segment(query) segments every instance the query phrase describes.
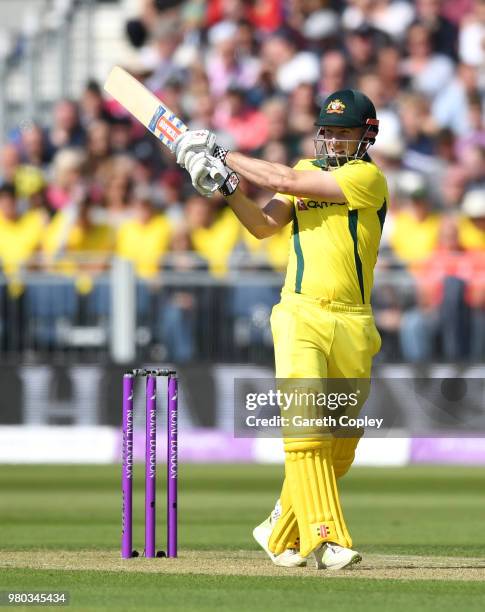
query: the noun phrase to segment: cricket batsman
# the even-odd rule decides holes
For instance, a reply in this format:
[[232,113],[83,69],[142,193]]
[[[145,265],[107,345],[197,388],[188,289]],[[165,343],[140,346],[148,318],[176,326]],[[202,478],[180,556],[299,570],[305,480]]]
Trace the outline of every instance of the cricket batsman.
[[[217,145],[215,135],[208,131],[186,131],[174,142],[178,163],[189,171],[194,187],[206,197],[219,189],[243,225],[257,238],[263,239],[277,232],[288,223],[292,224],[289,263],[280,303],[274,307],[271,318],[277,379],[370,379],[373,356],[380,350],[381,340],[375,325],[370,303],[374,269],[389,198],[385,176],[368,155],[368,149],[375,141],[378,131],[375,107],[369,98],[357,90],[347,89],[333,92],[324,102],[316,122],[315,159],[303,159],[292,168],[227,151]],[[253,535],[275,564],[290,567],[305,565],[308,557],[313,553],[317,568],[342,569],[361,561],[361,555],[354,550],[340,502],[337,481],[350,469],[359,437],[312,436],[286,437],[284,433],[285,476],[279,499],[269,517],[253,530]],[[239,189],[239,175],[259,187],[276,193],[262,209]]]

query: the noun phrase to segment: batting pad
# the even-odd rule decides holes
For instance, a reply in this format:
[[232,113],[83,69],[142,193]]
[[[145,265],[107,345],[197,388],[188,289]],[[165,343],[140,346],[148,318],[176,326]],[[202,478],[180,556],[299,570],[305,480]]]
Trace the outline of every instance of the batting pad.
[[276,555],[282,554],[286,549],[291,548],[299,549],[299,533],[297,520],[291,504],[291,499],[287,479],[285,478],[280,496],[281,514],[274,526],[268,545],[269,549]]
[[360,440],[360,436],[355,438],[334,438],[332,442],[332,454],[333,466],[336,480],[340,478],[346,474],[354,461],[356,448]]
[[[291,502],[288,482],[285,478],[280,496],[281,514],[274,527],[268,544],[270,551],[277,555],[282,553],[289,548],[294,548],[299,549],[300,544],[298,524],[296,518]],[[355,438],[332,438],[332,460],[336,479],[343,477],[349,470],[355,458],[355,450],[360,440],[360,436]]]
[[352,542],[346,526],[340,504],[332,460],[332,439],[319,440],[286,438],[284,442],[285,452],[285,468],[292,508],[296,516],[300,537],[300,555],[306,557],[319,545],[324,542],[332,542],[351,548]]

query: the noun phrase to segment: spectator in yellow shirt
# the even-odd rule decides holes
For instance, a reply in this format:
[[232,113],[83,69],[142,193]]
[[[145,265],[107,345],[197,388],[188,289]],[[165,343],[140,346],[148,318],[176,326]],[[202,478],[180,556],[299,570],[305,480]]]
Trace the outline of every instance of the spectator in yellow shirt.
[[232,210],[228,206],[218,211],[216,197],[209,200],[199,195],[189,197],[186,203],[185,211],[187,223],[190,230],[190,236],[195,252],[207,260],[211,273],[217,276],[223,276],[227,271],[230,256],[240,237],[241,233],[240,226]]
[[17,148],[12,144],[6,144],[0,151],[0,184],[14,184],[16,196],[23,198],[28,198],[43,188],[45,182],[41,169],[29,164],[25,164],[21,163],[20,154]]
[[276,271],[280,272],[284,272],[287,266],[289,253],[291,232],[291,224],[288,224],[279,231],[271,236],[263,240],[256,239],[246,228],[242,228],[242,239],[243,243],[251,255],[259,259],[258,263],[267,264]]
[[42,208],[35,208],[22,214],[18,213],[18,205],[14,185],[6,184],[0,187],[0,257],[4,273],[9,279],[9,288],[12,295],[19,295],[23,288],[18,282],[17,277],[22,267],[28,262],[39,246],[43,230],[47,222],[47,214]]
[[459,241],[461,246],[466,250],[485,250],[485,189],[474,189],[466,193],[463,200],[461,209],[463,215],[460,220],[459,225]]
[[62,210],[57,212],[46,229],[42,244],[44,256],[52,271],[76,276],[76,288],[81,293],[89,293],[93,286],[93,277],[105,270],[109,259],[113,252],[114,244],[113,230],[107,225],[94,223],[92,213],[93,207],[83,191],[79,191],[74,201],[68,206]]
[[169,246],[171,231],[170,225],[165,215],[156,211],[149,193],[144,188],[136,193],[131,207],[133,218],[122,223],[118,231],[116,245],[116,254],[133,262],[137,275],[141,278],[147,280],[153,278],[157,275],[162,257],[166,254]]
[[243,242],[253,256],[261,259],[260,263],[267,263],[276,271],[281,272],[285,272],[288,261],[289,248],[291,232],[291,225],[289,224],[279,232],[263,240],[259,240],[250,234],[247,230],[243,229]]
[[390,242],[392,249],[397,257],[406,263],[411,263],[424,260],[430,256],[437,246],[438,242],[440,223],[440,215],[432,212],[425,180],[420,174],[413,172],[406,172],[400,177],[398,188],[402,195],[402,207],[393,215]]

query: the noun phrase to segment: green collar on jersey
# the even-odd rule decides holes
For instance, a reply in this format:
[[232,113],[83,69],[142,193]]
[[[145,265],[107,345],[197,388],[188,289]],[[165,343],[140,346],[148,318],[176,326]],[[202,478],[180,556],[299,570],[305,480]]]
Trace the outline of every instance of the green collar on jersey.
[[[311,161],[312,165],[313,165],[323,170],[328,170],[329,167],[326,164],[324,159],[315,159]],[[370,156],[366,153],[361,159],[362,161],[371,162],[372,162],[372,160]],[[355,161],[353,160],[348,160],[351,161]]]

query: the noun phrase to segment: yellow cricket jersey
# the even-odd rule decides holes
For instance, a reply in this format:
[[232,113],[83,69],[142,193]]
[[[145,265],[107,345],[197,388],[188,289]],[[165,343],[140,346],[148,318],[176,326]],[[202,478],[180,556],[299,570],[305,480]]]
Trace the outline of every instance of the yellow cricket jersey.
[[147,279],[154,277],[158,272],[161,258],[165,255],[169,247],[171,232],[170,224],[164,214],[155,214],[147,223],[143,224],[136,220],[129,220],[123,223],[118,230],[116,248],[116,254],[131,261],[135,264],[137,276]]
[[245,228],[242,229],[242,238],[244,243],[250,252],[254,255],[263,255],[274,269],[281,272],[285,270],[288,262],[288,244],[291,233],[291,229],[290,225],[285,225],[280,231],[265,239],[261,240],[256,238]]
[[[55,256],[60,248],[66,253],[92,252],[90,253],[110,252],[113,247],[113,234],[111,228],[106,225],[94,225],[86,229],[75,223],[71,226],[65,212],[60,210],[51,220],[44,233],[42,245],[44,253],[49,257]],[[67,229],[67,236],[63,236]]]
[[[294,209],[292,232],[292,243],[283,293],[294,293],[352,304],[369,304],[373,282],[373,270],[376,262],[381,235],[389,200],[389,196],[386,179],[379,168],[371,161],[353,160],[332,171],[346,198],[345,204],[326,201],[319,197],[299,197],[281,194],[293,203]],[[315,160],[304,159],[297,163],[295,170],[305,170],[324,171]]]
[[207,260],[211,273],[215,276],[224,276],[227,272],[229,260],[230,256],[240,237],[240,224],[230,208],[228,207],[221,211],[216,220],[209,228],[201,227],[192,230],[191,237],[194,249],[197,253]]
[[395,254],[404,262],[416,262],[425,260],[433,253],[438,244],[439,232],[441,220],[439,215],[435,214],[429,214],[424,220],[419,220],[407,211],[403,211],[396,214],[393,220],[393,226],[392,233],[390,237],[390,244]]
[[3,267],[4,272],[7,276],[18,272],[21,265],[25,263],[33,254],[39,245],[46,221],[46,216],[44,212],[40,210],[33,210],[25,213],[18,219],[14,221],[7,220],[0,215],[0,257]]
[[472,220],[466,217],[461,217],[459,223],[459,241],[461,246],[466,250],[485,250],[485,232],[475,225]]
[[112,229],[106,225],[93,225],[87,228],[75,223],[71,225],[70,220],[65,211],[59,211],[52,219],[44,233],[42,244],[42,249],[47,259],[52,265],[51,270],[63,274],[70,276],[78,275],[76,281],[77,290],[81,293],[87,294],[92,290],[93,284],[92,276],[88,273],[79,273],[87,263],[78,261],[77,256],[107,256],[113,249],[114,239]]

